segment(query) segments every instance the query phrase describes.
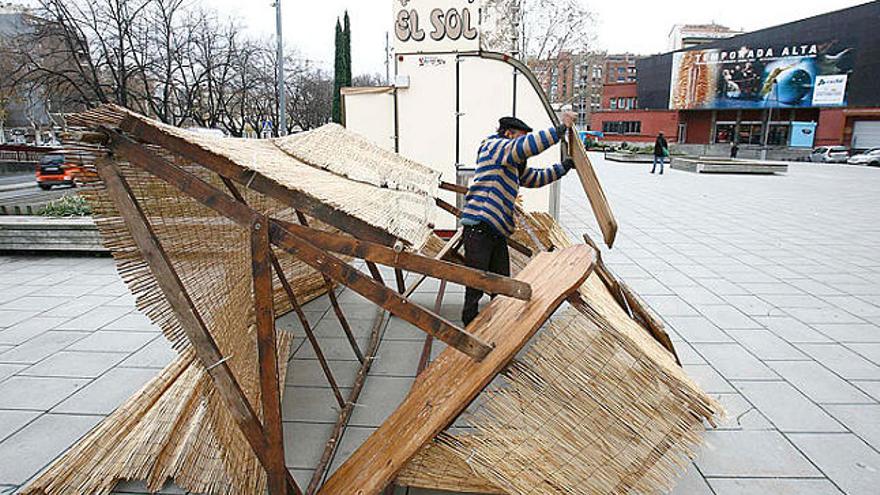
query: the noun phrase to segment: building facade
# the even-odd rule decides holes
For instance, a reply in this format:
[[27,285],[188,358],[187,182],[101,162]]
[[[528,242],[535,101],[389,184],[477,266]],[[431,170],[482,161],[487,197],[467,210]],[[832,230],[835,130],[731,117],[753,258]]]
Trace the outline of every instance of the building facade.
[[[880,80],[880,34],[875,21],[880,18],[880,2],[874,2],[708,43],[692,48],[644,58],[637,62],[637,81],[635,86],[606,84],[603,108],[591,117],[591,129],[610,129],[606,141],[651,141],[662,130],[672,143],[703,146],[701,152],[722,154],[735,141],[745,148],[774,149],[780,157],[816,146],[843,145],[860,150],[880,146],[880,95],[876,81]],[[621,99],[636,98],[637,106],[619,108]]]
[[667,51],[674,51],[691,48],[718,40],[732,37],[744,33],[742,30],[736,30],[713,22],[709,24],[675,24],[668,35],[668,42]]

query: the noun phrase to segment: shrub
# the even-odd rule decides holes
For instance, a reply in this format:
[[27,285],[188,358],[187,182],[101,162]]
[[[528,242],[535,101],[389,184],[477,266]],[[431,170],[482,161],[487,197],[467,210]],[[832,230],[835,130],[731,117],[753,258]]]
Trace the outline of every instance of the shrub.
[[89,205],[82,196],[75,194],[67,194],[57,199],[50,202],[37,213],[43,216],[58,217],[87,216],[91,215],[92,211]]

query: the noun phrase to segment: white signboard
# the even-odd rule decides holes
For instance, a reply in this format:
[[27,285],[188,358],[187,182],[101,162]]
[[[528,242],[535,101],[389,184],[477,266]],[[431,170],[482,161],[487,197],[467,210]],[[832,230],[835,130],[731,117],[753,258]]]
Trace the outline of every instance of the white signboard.
[[394,30],[394,47],[397,54],[478,51],[480,46],[479,29],[481,0],[393,0]]
[[844,74],[842,75],[817,75],[815,83],[812,104],[816,106],[843,105],[845,100],[847,80],[848,76]]

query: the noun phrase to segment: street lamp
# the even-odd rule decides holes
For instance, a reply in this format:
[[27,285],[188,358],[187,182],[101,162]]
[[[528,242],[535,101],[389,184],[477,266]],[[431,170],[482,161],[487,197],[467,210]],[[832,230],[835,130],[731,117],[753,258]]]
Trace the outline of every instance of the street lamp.
[[282,19],[281,0],[275,0],[274,6],[276,10],[276,34],[277,48],[276,61],[278,102],[279,110],[279,121],[277,124],[277,132],[278,136],[282,136],[286,134],[287,128],[286,99],[284,73],[284,57],[282,27]]

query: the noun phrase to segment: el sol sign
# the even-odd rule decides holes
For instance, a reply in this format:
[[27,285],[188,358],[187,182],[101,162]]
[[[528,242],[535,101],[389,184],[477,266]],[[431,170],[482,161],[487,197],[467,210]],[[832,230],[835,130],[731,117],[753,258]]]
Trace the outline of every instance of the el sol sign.
[[413,53],[467,51],[479,50],[480,1],[476,0],[394,0],[394,20],[395,48],[397,53]]

